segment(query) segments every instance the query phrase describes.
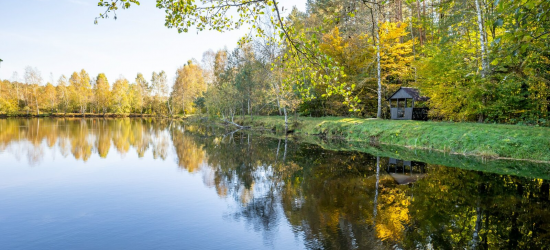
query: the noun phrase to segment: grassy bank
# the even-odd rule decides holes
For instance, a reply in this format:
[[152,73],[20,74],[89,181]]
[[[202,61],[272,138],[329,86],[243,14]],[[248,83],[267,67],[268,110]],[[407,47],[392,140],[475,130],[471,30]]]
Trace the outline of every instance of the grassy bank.
[[[407,121],[330,117],[314,118],[300,117],[296,120],[291,117],[289,129],[298,135],[319,135],[330,139],[337,138],[352,142],[377,143],[381,144],[444,152],[449,154],[472,155],[497,158],[521,159],[539,161],[550,161],[550,128],[507,125],[464,123]],[[274,129],[281,132],[284,127],[284,118],[273,116],[255,116],[253,120],[248,117],[236,119],[236,123],[259,128]]]

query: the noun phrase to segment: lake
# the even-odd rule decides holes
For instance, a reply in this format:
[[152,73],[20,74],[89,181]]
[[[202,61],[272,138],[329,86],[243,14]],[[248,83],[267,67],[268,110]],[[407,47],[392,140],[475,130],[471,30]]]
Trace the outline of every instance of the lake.
[[[147,119],[14,119],[0,119],[0,249],[442,249],[465,248],[490,249],[547,249],[550,244],[550,182],[548,177],[550,166],[537,165],[535,175],[520,162],[500,162],[498,172],[491,161],[453,158],[439,155],[432,163],[429,153],[424,162],[346,150],[330,150],[289,137],[227,130],[203,125],[187,125],[178,121]],[[449,167],[433,163],[445,162],[446,158]]]

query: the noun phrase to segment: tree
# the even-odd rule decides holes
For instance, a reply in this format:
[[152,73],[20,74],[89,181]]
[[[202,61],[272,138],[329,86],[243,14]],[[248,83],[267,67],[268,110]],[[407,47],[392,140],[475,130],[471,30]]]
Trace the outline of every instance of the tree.
[[98,108],[105,116],[105,114],[110,106],[112,98],[109,83],[104,73],[99,73],[101,74],[98,74],[94,90],[94,94],[96,99],[98,103]]
[[[274,39],[270,42],[280,44],[284,43],[289,48],[286,54],[287,60],[292,61],[289,67],[296,67],[300,65],[301,71],[308,71],[309,77],[313,84],[324,84],[332,88],[327,89],[328,94],[340,94],[346,99],[345,104],[349,105],[353,112],[357,110],[356,105],[359,98],[350,96],[351,87],[338,80],[340,68],[332,63],[330,59],[320,55],[314,42],[309,44],[305,39],[304,33],[296,35],[292,26],[292,22],[288,22],[281,14],[277,1],[273,0],[193,0],[189,1],[169,0],[157,0],[157,8],[165,9],[166,15],[165,25],[169,28],[175,28],[180,32],[188,32],[190,28],[195,28],[200,31],[207,30],[215,30],[221,32],[237,29],[244,25],[250,25],[258,37],[262,37],[266,35],[262,25],[260,16],[264,15],[266,11],[273,11],[273,17],[268,21],[278,34],[279,39]],[[116,20],[116,12],[119,8],[126,9],[134,4],[139,5],[139,0],[100,0],[97,5],[106,9],[98,18],[107,18],[109,13],[113,12]],[[298,84],[298,88],[302,88],[304,77],[296,78],[285,81],[289,84]],[[252,36],[246,36],[239,41],[239,45],[244,45],[252,40]],[[308,99],[312,97],[306,94],[304,98]],[[236,11],[239,15],[233,15],[232,11]],[[301,89],[305,94],[308,89]],[[272,37],[270,33],[267,37]],[[293,12],[298,11],[294,8]]]
[[13,89],[19,84],[16,82],[11,82],[7,80],[3,80],[2,82],[0,79],[0,113],[5,114],[9,114],[14,113],[18,111],[18,99],[14,90]]
[[128,94],[129,94],[129,81],[122,77],[118,78],[113,85],[112,94],[112,101],[111,105],[112,109],[115,113],[130,113],[131,109],[130,102]]
[[168,94],[169,88],[167,84],[167,77],[166,72],[162,71],[157,74],[156,72],[153,72],[151,82],[151,87],[153,91],[153,95],[158,98],[162,99],[166,98],[167,94]]
[[192,111],[192,105],[197,97],[198,98],[206,89],[206,83],[203,76],[203,72],[199,65],[192,60],[188,60],[187,64],[177,70],[176,74],[176,78],[171,95],[172,102],[175,107],[180,108],[183,114],[188,113]]
[[168,100],[169,88],[167,84],[167,77],[166,72],[162,71],[159,73],[153,72],[151,82],[151,86],[153,98],[153,108],[155,112],[159,115],[161,114],[165,114],[166,109],[171,110],[170,103],[166,101]]
[[57,91],[58,99],[60,103],[60,105],[63,109],[65,115],[67,113],[67,109],[71,106],[70,105],[71,92],[73,92],[71,89],[72,87],[68,85],[68,81],[66,77],[63,74],[59,79],[57,85]]
[[[272,24],[280,29],[280,36],[291,39],[285,27],[284,19],[278,6],[278,2],[274,0],[193,0],[189,1],[169,0],[157,0],[157,8],[165,10],[166,16],[166,20],[165,25],[169,28],[176,28],[180,33],[188,32],[190,28],[195,28],[200,31],[209,30],[215,30],[220,32],[238,29],[244,25],[250,25],[260,36],[264,33],[262,28],[258,25],[259,17],[264,14],[266,9],[272,9],[277,14],[271,21]],[[108,14],[112,12],[116,20],[116,12],[119,8],[126,9],[130,8],[133,4],[138,5],[141,3],[137,0],[99,0],[98,6],[105,8],[105,12],[101,14],[96,18],[95,23],[98,24],[98,18],[108,18]],[[242,38],[242,42],[249,41],[250,37]],[[233,14],[234,10],[238,15]]]
[[40,72],[37,68],[33,68],[29,66],[27,66],[25,70],[25,81],[27,85],[29,85],[32,90],[32,94],[30,99],[34,101],[35,111],[36,109],[36,115],[39,115],[39,110],[40,84],[41,86],[43,80]]
[[57,109],[58,101],[57,97],[56,88],[51,84],[53,83],[48,82],[45,87],[44,90],[44,96],[46,100],[48,109],[52,112]]
[[128,97],[130,104],[131,110],[134,112],[142,113],[143,111],[144,103],[144,99],[142,93],[142,88],[136,83],[134,84],[130,84],[128,95]]
[[150,95],[150,88],[149,84],[145,79],[141,73],[138,73],[135,80],[136,85],[136,89],[135,90],[137,95],[135,96],[139,96],[140,100],[138,101],[141,103],[141,107],[139,110],[140,113],[143,113],[143,107],[145,107],[150,100],[149,101]]
[[90,78],[87,72],[83,68],[80,73],[75,72],[70,76],[69,82],[74,92],[72,94],[72,99],[78,108],[81,114],[84,115],[87,109],[88,104],[92,93],[90,82]]

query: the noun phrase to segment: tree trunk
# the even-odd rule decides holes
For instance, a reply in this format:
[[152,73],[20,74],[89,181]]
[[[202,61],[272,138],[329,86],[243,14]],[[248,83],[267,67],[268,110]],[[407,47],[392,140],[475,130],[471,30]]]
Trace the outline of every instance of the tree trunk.
[[169,112],[170,116],[172,117],[173,116],[171,107],[170,102],[170,97],[167,101],[167,105]]
[[[421,9],[419,0],[416,1],[417,5],[417,15],[418,21],[421,21],[421,17],[420,14]],[[420,45],[421,47],[423,44],[423,38],[422,29],[421,27],[417,29],[419,30],[418,34]]]
[[[375,15],[375,21],[376,29],[375,36],[376,34],[377,54],[376,52],[377,60],[377,78],[378,88],[377,93],[378,97],[377,118],[381,118],[382,112],[382,94],[381,75],[381,71],[380,44],[379,26],[378,21],[378,12],[376,12]],[[377,2],[376,0],[375,3]]]
[[397,13],[397,22],[401,22],[403,21],[402,12],[402,0],[398,0],[395,2],[397,6],[396,5]]
[[479,0],[475,0],[476,10],[477,14],[477,18],[479,30],[480,47],[482,60],[482,68],[481,75],[483,79],[485,76],[485,74],[488,69],[488,65],[486,57],[486,51],[487,49],[485,45],[485,37],[483,29],[483,22],[482,18],[481,7],[479,3]]
[[253,120],[253,116],[252,112],[253,113],[251,109],[251,100],[249,96],[248,101],[248,111],[251,119],[251,123]]
[[244,105],[245,107],[244,101],[244,99],[241,104],[241,117],[244,122],[245,114],[245,110]]
[[285,122],[285,130],[284,133],[285,131],[285,135],[288,130],[288,119],[287,108],[285,107],[282,109],[284,110]]
[[37,117],[39,114],[39,107],[37,99],[37,93],[35,93],[35,97],[36,111]]
[[17,106],[17,111],[19,111],[19,83],[17,83],[15,84],[16,88],[16,92]]
[[[412,18],[411,16],[410,23],[411,37],[413,41],[412,46],[413,57],[413,61],[415,60],[416,56],[415,46],[414,42],[414,38],[413,27]],[[417,76],[416,67],[414,67],[414,74],[415,84],[417,80]],[[410,8],[411,10],[412,13],[412,8]]]
[[184,116],[185,114],[185,103],[183,99],[183,95],[182,93],[181,100],[181,110],[182,108],[181,112],[183,113]]
[[280,102],[279,97],[278,95],[276,99],[277,103],[278,111],[279,115],[282,115],[282,112]]

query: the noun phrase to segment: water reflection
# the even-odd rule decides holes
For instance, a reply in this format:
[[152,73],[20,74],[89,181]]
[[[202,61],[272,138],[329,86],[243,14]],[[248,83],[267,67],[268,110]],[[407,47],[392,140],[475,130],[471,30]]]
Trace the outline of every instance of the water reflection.
[[501,248],[526,248],[541,249],[550,245],[550,182],[546,180],[486,173],[442,166],[373,156],[365,153],[328,151],[312,145],[295,143],[287,138],[269,139],[238,132],[234,133],[206,126],[190,126],[165,120],[138,119],[4,119],[0,121],[0,152],[5,151],[22,160],[26,159],[32,165],[38,165],[50,150],[59,150],[64,156],[86,161],[95,154],[104,159],[115,153],[123,156],[133,149],[140,158],[149,152],[157,159],[171,160],[171,153],[179,168],[201,177],[204,185],[214,188],[220,198],[235,200],[240,205],[225,217],[231,220],[245,221],[253,230],[262,233],[265,242],[273,241],[279,228],[288,222],[297,237],[302,237],[307,249],[371,249],[402,248],[406,249]]
[[389,158],[389,162],[386,170],[389,174],[397,183],[401,185],[405,185],[413,183],[426,176],[425,169],[426,163],[419,162],[413,161],[405,161],[398,159],[393,158]]

